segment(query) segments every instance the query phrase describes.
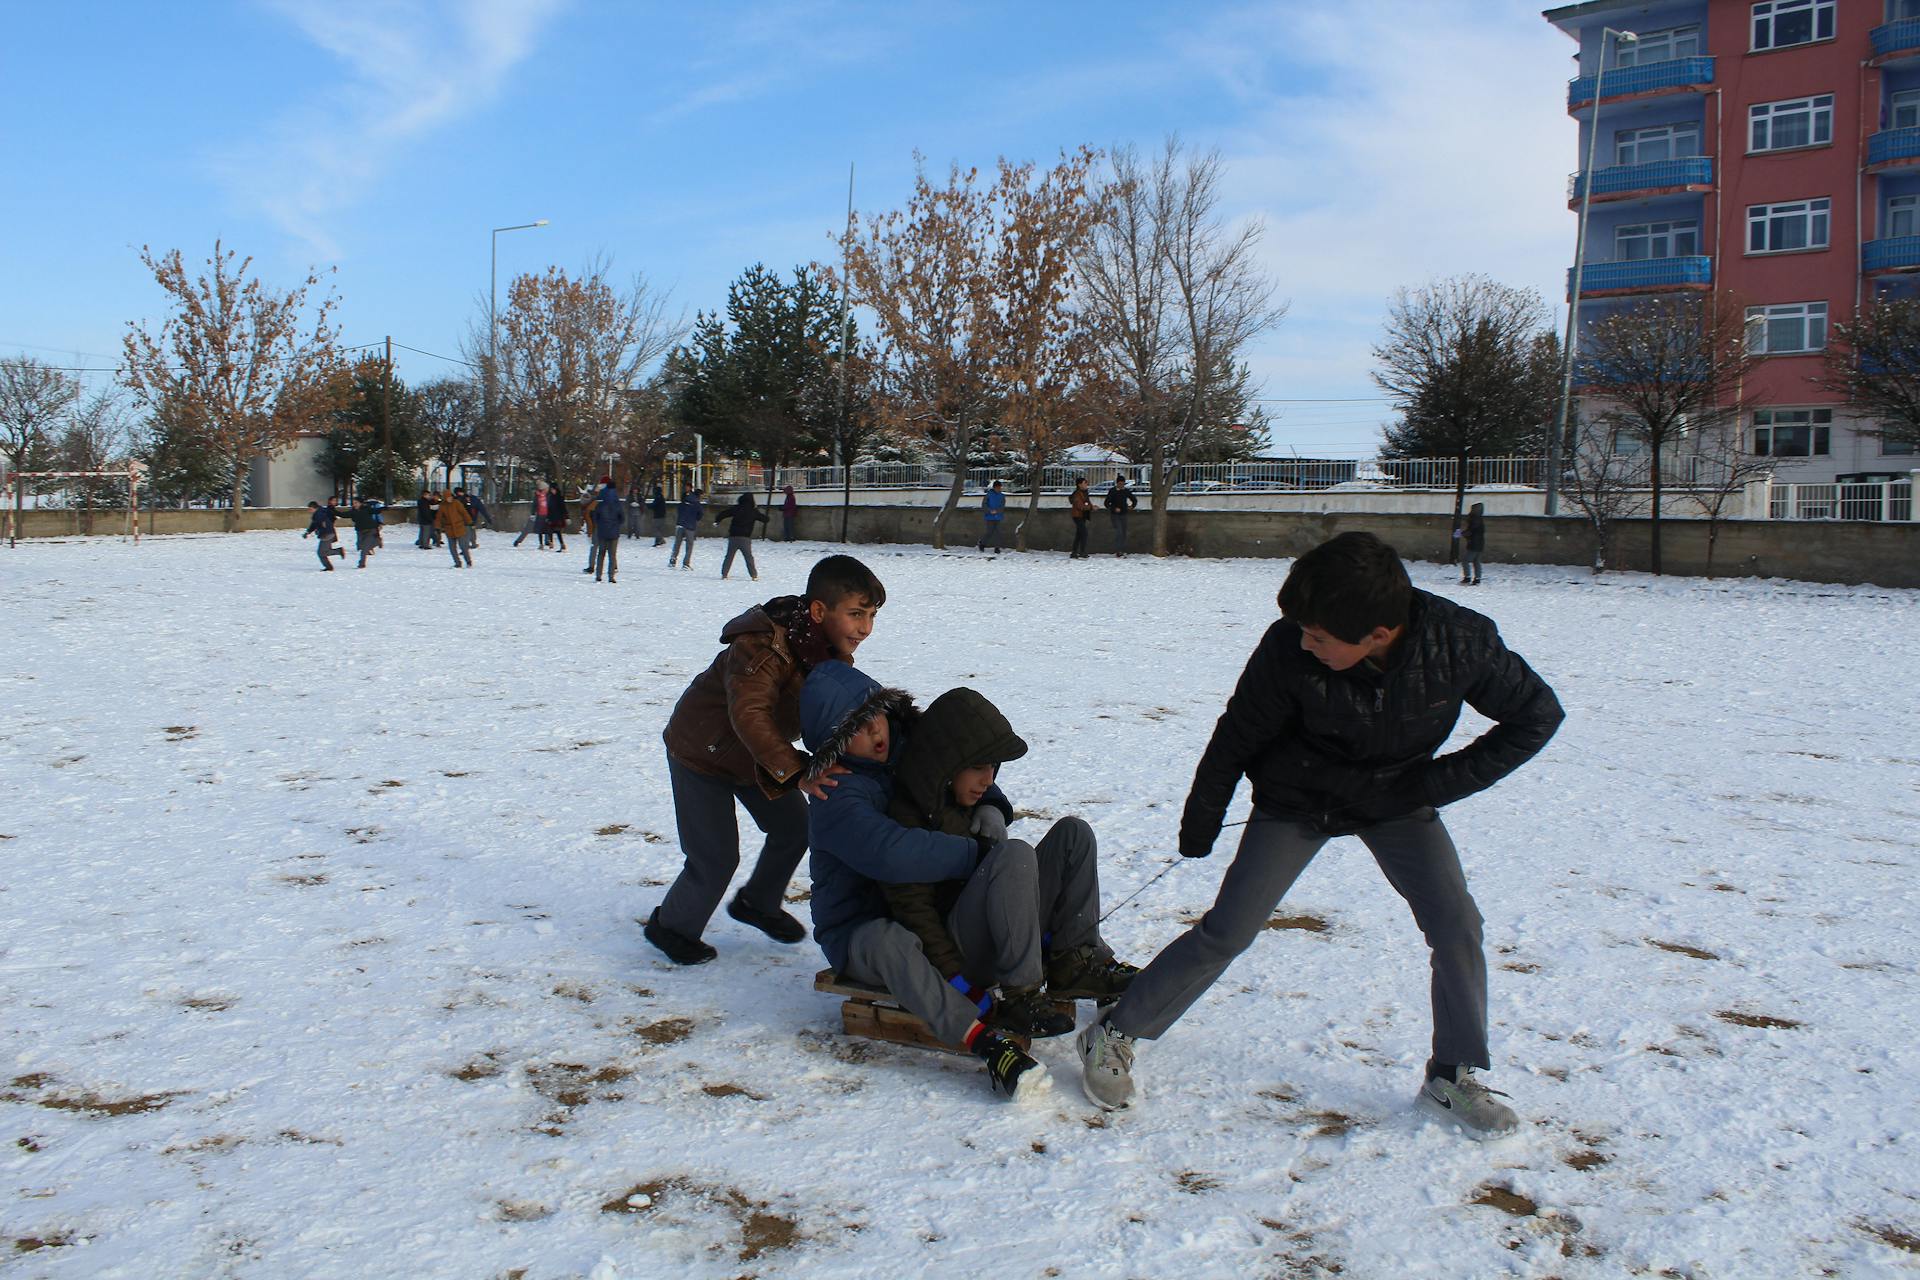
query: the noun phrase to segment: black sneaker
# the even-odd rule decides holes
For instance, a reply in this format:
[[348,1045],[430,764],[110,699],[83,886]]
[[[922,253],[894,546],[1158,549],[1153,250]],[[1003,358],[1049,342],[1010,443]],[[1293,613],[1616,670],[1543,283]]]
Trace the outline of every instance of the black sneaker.
[[1074,1018],[1057,1010],[1048,996],[1043,996],[1037,987],[1005,992],[986,1018],[989,1027],[1036,1038],[1046,1038],[1070,1034],[1075,1028]]
[[748,906],[736,895],[728,904],[726,910],[729,916],[762,932],[775,941],[785,944],[797,944],[807,937],[806,929],[791,915],[782,910],[771,913],[765,913]]
[[1102,948],[1091,945],[1084,945],[1059,952],[1049,958],[1046,968],[1048,990],[1051,998],[1063,1000],[1091,999],[1104,1004],[1117,1000],[1126,990],[1139,971],[1136,967],[1117,960]]
[[975,1040],[971,1050],[986,1062],[991,1088],[1014,1102],[1026,1103],[1045,1096],[1051,1091],[1051,1078],[1044,1067],[1003,1033],[984,1030]]
[[643,924],[643,934],[647,940],[676,964],[693,965],[709,962],[717,956],[717,950],[700,939],[688,936],[659,924],[657,919],[658,911],[657,907]]

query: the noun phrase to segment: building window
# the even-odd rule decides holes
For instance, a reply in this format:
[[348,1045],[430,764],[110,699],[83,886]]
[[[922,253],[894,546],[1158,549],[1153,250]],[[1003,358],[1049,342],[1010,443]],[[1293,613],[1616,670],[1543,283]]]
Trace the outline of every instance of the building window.
[[1758,410],[1754,415],[1754,455],[1772,457],[1809,457],[1830,455],[1832,409]]
[[1658,31],[1640,33],[1637,41],[1620,43],[1617,47],[1617,65],[1621,67],[1644,65],[1697,56],[1699,52],[1700,26],[1694,25]]
[[1823,198],[1779,204],[1748,207],[1748,252],[1752,254],[1823,248],[1829,245],[1830,199]]
[[1832,141],[1833,95],[1829,94],[1807,98],[1755,105],[1750,108],[1750,151],[1758,152],[1827,144]]
[[1920,17],[1920,0],[1890,0],[1888,7],[1888,22],[1911,18]]
[[1700,152],[1700,127],[1696,124],[1680,124],[1633,130],[1625,130],[1616,135],[1616,165],[1628,165],[1652,163],[1676,158],[1698,156]]
[[1749,348],[1754,354],[1767,355],[1817,351],[1825,347],[1828,307],[1824,301],[1766,306],[1749,307],[1746,312]]
[[1888,198],[1885,225],[1882,234],[1883,238],[1912,236],[1920,233],[1920,195],[1911,194]]
[[[1920,451],[1915,442],[1908,440],[1897,440],[1882,434],[1880,438],[1880,455],[1885,456],[1913,456]],[[1920,0],[1915,1],[1920,4]]]
[[1836,0],[1764,0],[1752,8],[1752,49],[1757,52],[1834,38]]
[[1698,253],[1698,221],[1662,222],[1622,226],[1617,229],[1615,260],[1628,261],[1694,255]]

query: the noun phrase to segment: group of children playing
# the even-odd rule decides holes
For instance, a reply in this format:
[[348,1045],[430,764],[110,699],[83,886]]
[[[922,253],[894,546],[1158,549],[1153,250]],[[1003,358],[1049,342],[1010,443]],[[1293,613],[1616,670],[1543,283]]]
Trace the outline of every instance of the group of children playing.
[[[1437,808],[1493,784],[1542,748],[1562,716],[1551,689],[1502,643],[1490,619],[1413,588],[1397,554],[1369,533],[1345,533],[1297,560],[1278,597],[1282,613],[1253,655],[1199,763],[1180,827],[1180,854],[1207,856],[1240,778],[1252,781],[1254,813],[1212,908],[1141,971],[1118,960],[1101,937],[1096,837],[1086,821],[1062,818],[1035,844],[1009,836],[1014,814],[998,772],[1029,749],[1000,710],[974,689],[952,688],[921,710],[907,692],[879,683],[853,664],[887,593],[861,561],[837,554],[815,564],[803,595],[774,598],[725,624],[721,652],[684,692],[663,733],[685,867],[644,924],[645,938],[677,964],[703,964],[717,954],[701,937],[740,864],[737,801],[767,836],[753,872],[727,905],[728,915],[787,945],[805,940],[806,928],[783,908],[787,884],[810,847],[814,937],[841,978],[883,988],[942,1041],[977,1053],[996,1092],[1023,1101],[1050,1088],[1048,1072],[1024,1047],[1029,1039],[1073,1033],[1072,1001],[1093,1000],[1100,1011],[1076,1039],[1086,1095],[1105,1110],[1132,1104],[1135,1042],[1160,1037],[1247,947],[1318,848],[1335,835],[1357,834],[1411,907],[1432,951],[1435,1044],[1417,1104],[1479,1138],[1513,1132],[1518,1118],[1474,1073],[1489,1066],[1481,921]],[[1467,746],[1435,759],[1466,703],[1497,723]]]

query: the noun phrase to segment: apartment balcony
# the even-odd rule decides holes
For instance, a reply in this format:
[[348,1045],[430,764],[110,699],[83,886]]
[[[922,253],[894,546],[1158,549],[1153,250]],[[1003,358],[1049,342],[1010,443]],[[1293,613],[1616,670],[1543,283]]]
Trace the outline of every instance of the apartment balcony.
[[[1690,255],[1676,257],[1585,263],[1582,271],[1581,294],[1583,298],[1602,296],[1709,288],[1712,283],[1712,259],[1705,255]],[[1573,272],[1569,269],[1567,276],[1567,291],[1571,297]]]
[[[1704,92],[1714,83],[1715,58],[1707,56],[1697,56],[1607,70],[1604,78],[1605,100],[1659,94]],[[1574,112],[1593,104],[1596,76],[1581,76],[1570,81],[1568,93],[1568,111]]]
[[[1592,175],[1591,198],[1594,203],[1640,199],[1663,195],[1707,192],[1711,190],[1713,181],[1713,157],[1694,156],[1640,164],[1608,167],[1596,170]],[[1577,172],[1569,178],[1569,205],[1578,205],[1586,189],[1585,172]]]
[[1897,65],[1920,60],[1920,18],[1906,18],[1874,28],[1871,33],[1871,44],[1873,51],[1872,64],[1878,66]]
[[1862,247],[1862,271],[1867,274],[1920,270],[1920,234],[1887,238],[1866,242]]
[[1879,172],[1886,169],[1920,164],[1920,126],[1877,131],[1870,135],[1868,147],[1868,172]]

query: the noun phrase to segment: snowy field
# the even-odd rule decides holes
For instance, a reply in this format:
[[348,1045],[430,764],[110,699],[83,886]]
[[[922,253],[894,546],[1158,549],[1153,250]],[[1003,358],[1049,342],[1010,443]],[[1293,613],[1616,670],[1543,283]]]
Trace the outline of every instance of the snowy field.
[[[1016,1108],[991,1097],[975,1061],[842,1038],[834,1001],[809,987],[822,958],[716,918],[716,963],[674,970],[636,928],[679,865],[658,731],[728,616],[800,584],[823,544],[762,547],[761,582],[719,581],[715,540],[689,574],[633,541],[617,588],[582,575],[583,545],[558,556],[487,534],[468,572],[400,534],[368,571],[319,575],[310,544],[289,533],[23,544],[0,567],[0,1277],[634,1277],[1881,1276],[1920,1270],[1920,720],[1919,592],[1500,567],[1464,594],[1559,691],[1570,719],[1531,767],[1447,812],[1488,925],[1496,1086],[1511,1092],[1524,1132],[1481,1147],[1410,1110],[1428,1038],[1426,954],[1408,915],[1356,840],[1330,843],[1259,942],[1138,1066],[1144,1101],[1110,1118],[1083,1101],[1069,1040],[1040,1044],[1057,1086],[1047,1106]],[[925,699],[960,682],[994,697],[1035,749],[1002,776],[1030,838],[1069,812],[1095,824],[1109,905],[1166,866],[1191,769],[1243,661],[1272,618],[1284,562],[1110,560],[860,548],[892,593],[861,665]],[[1142,964],[1206,905],[1232,850],[1230,831],[1210,861],[1182,863],[1106,924],[1119,953]],[[1448,569],[1424,564],[1416,582],[1452,594]]]

